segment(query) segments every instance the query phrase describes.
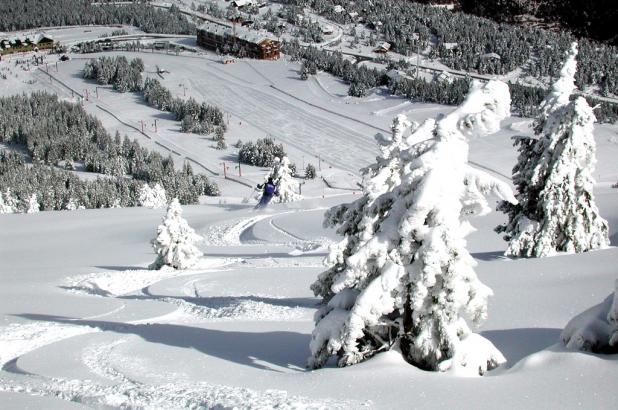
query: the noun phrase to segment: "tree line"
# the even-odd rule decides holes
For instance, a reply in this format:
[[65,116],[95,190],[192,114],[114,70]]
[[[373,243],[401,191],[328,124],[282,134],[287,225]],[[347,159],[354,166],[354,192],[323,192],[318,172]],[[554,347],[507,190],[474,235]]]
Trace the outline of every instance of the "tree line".
[[93,4],[88,0],[24,0],[17,2],[10,0],[0,0],[0,31],[13,31],[52,26],[83,25],[101,25],[124,24],[135,26],[148,33],[185,34],[194,34],[196,29],[194,24],[188,21],[176,6],[166,10],[160,10],[148,4],[140,2],[119,5],[109,4]]
[[182,132],[191,132],[199,134],[213,134],[215,139],[218,143],[217,147],[221,149],[226,148],[224,136],[227,129],[222,110],[216,106],[209,105],[204,102],[200,104],[192,97],[187,100],[172,97],[171,91],[163,86],[158,80],[149,77],[142,81],[142,73],[144,69],[144,63],[139,57],[129,61],[123,56],[108,57],[104,56],[97,59],[92,59],[85,63],[83,74],[84,78],[96,80],[99,84],[106,85],[111,84],[116,91],[123,92],[129,91],[136,92],[143,92],[144,99],[149,105],[161,110],[171,112],[180,123]]
[[[404,55],[429,48],[429,56],[438,59],[450,68],[485,74],[506,74],[521,66],[529,74],[540,80],[558,76],[562,58],[574,39],[570,33],[556,33],[536,28],[514,26],[459,12],[455,12],[412,2],[395,0],[360,0],[345,5],[346,13],[336,13],[333,7],[340,3],[333,0],[277,0],[281,3],[302,7],[308,6],[318,13],[336,22],[344,24],[355,22],[348,12],[356,12],[362,21],[374,28],[381,38],[391,44],[393,50]],[[618,48],[593,41],[583,39],[580,43],[580,68],[575,80],[580,90],[590,86],[597,87],[604,95],[618,94]]]
[[[243,163],[255,166],[268,167],[272,167],[275,163],[276,158],[280,158],[287,157],[282,144],[276,144],[272,138],[267,137],[262,139],[258,139],[255,143],[251,141],[239,145],[239,161]],[[292,167],[295,173],[295,166]]]
[[580,0],[459,0],[462,10],[466,12],[489,18],[501,22],[510,22],[517,21],[519,16],[528,15],[540,18],[549,23],[559,23],[562,27],[572,30],[576,35],[592,38],[601,41],[606,41],[618,46],[618,38],[614,25],[618,15],[618,8],[613,0],[598,0],[592,1]]
[[97,59],[92,59],[85,63],[83,77],[87,79],[95,79],[100,85],[113,85],[114,89],[120,92],[125,92],[130,91],[135,92],[143,90],[142,75],[144,68],[144,62],[139,58],[132,59],[129,63],[126,57],[122,56],[106,57],[104,56]]
[[222,110],[216,106],[210,105],[204,102],[200,104],[192,97],[186,100],[179,98],[173,98],[170,90],[165,87],[156,79],[150,78],[146,78],[143,88],[144,99],[148,104],[161,110],[171,112],[177,120],[181,122],[181,128],[183,132],[191,132],[201,134],[214,134],[214,140],[224,142],[224,135],[227,129]]
[[[181,171],[175,171],[172,156],[164,157],[159,153],[142,148],[136,140],[131,141],[126,135],[122,139],[118,132],[113,138],[95,117],[85,112],[81,106],[64,101],[59,101],[57,96],[41,92],[36,92],[29,95],[18,95],[0,98],[0,142],[11,147],[25,150],[33,165],[22,165],[16,157],[4,153],[4,160],[8,164],[1,171],[0,191],[4,192],[8,187],[20,200],[28,199],[34,192],[44,197],[46,191],[53,191],[52,198],[62,198],[44,203],[44,209],[62,209],[70,195],[84,207],[97,207],[108,206],[118,200],[121,206],[132,206],[136,204],[137,192],[143,183],[161,183],[170,197],[178,197],[182,203],[196,203],[200,195],[219,195],[218,187],[205,176],[194,173],[187,162]],[[72,174],[59,168],[73,169],[77,168],[107,176],[99,179],[100,184],[76,183]],[[101,189],[107,193],[105,199],[98,199]],[[68,188],[75,185],[75,191]]]
[[[427,81],[421,78],[411,78],[403,76],[398,78],[389,78],[385,70],[370,69],[356,64],[344,58],[340,52],[323,50],[315,47],[301,47],[297,41],[283,42],[283,52],[289,55],[293,61],[301,61],[300,77],[306,79],[310,74],[314,74],[319,70],[330,73],[350,83],[350,89],[349,94],[355,96],[364,96],[369,89],[378,86],[388,86],[391,94],[404,96],[414,101],[453,105],[460,104],[469,90],[471,79],[464,77],[454,78],[450,81]],[[516,83],[509,83],[511,94],[513,112],[526,117],[538,115],[538,107],[547,92],[543,88],[523,85]],[[596,107],[595,114],[599,122],[615,122],[618,118],[618,105],[600,101],[591,97],[585,97],[591,105]],[[409,65],[404,61],[391,61],[387,68],[406,69]]]

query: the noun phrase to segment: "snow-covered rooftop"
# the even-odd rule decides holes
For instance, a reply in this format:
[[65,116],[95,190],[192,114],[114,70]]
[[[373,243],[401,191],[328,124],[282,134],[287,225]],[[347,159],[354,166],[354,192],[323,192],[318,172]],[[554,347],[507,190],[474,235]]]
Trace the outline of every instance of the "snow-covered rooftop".
[[47,39],[53,40],[53,36],[48,35],[42,32],[38,32],[36,33],[24,33],[9,35],[3,34],[5,33],[0,33],[0,42],[6,42],[14,44],[18,41],[23,43],[26,42],[30,42],[34,44],[39,44],[42,40]]
[[249,42],[258,44],[266,40],[272,40],[272,37],[265,31],[261,31],[251,30],[245,27],[238,25],[235,27],[211,22],[207,22],[199,27],[199,29],[208,32],[221,36],[225,36],[236,37],[245,40]]

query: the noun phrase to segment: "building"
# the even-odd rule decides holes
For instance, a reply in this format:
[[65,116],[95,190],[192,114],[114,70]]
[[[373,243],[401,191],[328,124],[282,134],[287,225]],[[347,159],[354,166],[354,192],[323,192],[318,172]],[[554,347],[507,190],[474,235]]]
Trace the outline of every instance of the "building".
[[258,59],[275,60],[280,58],[280,51],[281,47],[279,42],[268,37],[266,32],[250,30],[244,27],[226,25],[213,22],[207,22],[198,28],[197,37],[197,44],[205,48],[223,51]]
[[434,80],[438,82],[448,83],[449,84],[453,83],[454,79],[453,75],[447,71],[443,71],[436,75],[435,74]]
[[387,53],[391,48],[391,44],[387,42],[383,42],[379,44],[378,45],[374,50],[375,53]]
[[250,6],[254,4],[253,0],[235,0],[231,2],[231,4],[232,6],[238,8],[242,8],[246,6]]
[[14,35],[10,36],[0,34],[0,54],[7,54],[20,52],[35,51],[53,48],[55,43],[52,37],[43,33],[33,33],[29,34]]

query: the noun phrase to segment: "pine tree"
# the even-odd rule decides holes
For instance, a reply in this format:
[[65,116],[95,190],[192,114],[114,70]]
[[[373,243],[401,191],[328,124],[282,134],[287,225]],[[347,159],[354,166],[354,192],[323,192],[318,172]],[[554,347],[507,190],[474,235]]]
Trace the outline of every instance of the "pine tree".
[[193,230],[182,216],[182,209],[178,201],[175,197],[170,204],[162,224],[158,226],[157,233],[157,237],[152,241],[153,247],[157,255],[156,260],[150,265],[149,269],[159,269],[164,266],[170,266],[177,269],[185,269],[189,268],[195,264],[203,254],[194,244],[203,238]]
[[37,199],[37,195],[36,194],[32,194],[28,200],[25,207],[26,209],[26,213],[38,213],[40,210],[40,205]]
[[308,163],[305,169],[305,178],[308,179],[315,179],[317,174],[314,164]]
[[509,242],[506,254],[515,256],[540,257],[552,255],[558,252],[578,253],[609,246],[607,222],[600,216],[594,200],[594,189],[595,144],[593,133],[594,113],[582,96],[571,101],[570,97],[575,88],[577,44],[573,43],[559,78],[552,86],[550,93],[543,102],[540,114],[535,123],[536,139],[519,137],[514,140],[519,147],[518,161],[513,171],[513,181],[517,188],[518,205],[503,203],[498,208],[508,214],[509,222],[496,228],[496,232],[505,232],[504,238]]
[[272,178],[274,183],[277,187],[279,195],[275,197],[277,202],[282,203],[297,201],[303,198],[297,191],[298,183],[293,178],[288,157],[284,156],[280,160],[277,156],[274,161],[275,162],[271,171],[267,178]]
[[13,196],[10,189],[6,189],[4,193],[0,192],[0,214],[14,213],[18,213],[17,202]]
[[138,201],[140,206],[155,209],[162,208],[167,205],[167,198],[165,190],[158,182],[152,188],[147,184],[145,184],[140,188]]
[[[375,164],[363,170],[364,195],[353,203],[334,207],[325,216],[325,226],[339,226],[337,232],[345,238],[332,247],[326,262],[332,267],[321,274],[312,286],[314,293],[323,298],[323,306],[316,315],[316,326],[312,334],[310,368],[322,367],[330,356],[337,354],[339,366],[355,364],[381,351],[397,347],[407,361],[423,369],[464,371],[470,374],[481,374],[503,362],[504,358],[489,341],[471,332],[465,318],[471,318],[476,325],[486,317],[487,299],[493,292],[476,277],[474,270],[475,262],[465,247],[465,236],[472,228],[463,218],[472,208],[463,206],[462,199],[468,197],[466,184],[481,183],[473,191],[481,193],[490,190],[502,194],[490,176],[467,166],[468,147],[467,136],[484,135],[499,130],[499,121],[509,114],[510,100],[507,85],[493,80],[485,85],[475,84],[465,102],[455,111],[439,121],[429,119],[419,126],[401,115],[394,119],[391,137],[378,137],[382,152]],[[515,200],[507,191],[501,198]]]

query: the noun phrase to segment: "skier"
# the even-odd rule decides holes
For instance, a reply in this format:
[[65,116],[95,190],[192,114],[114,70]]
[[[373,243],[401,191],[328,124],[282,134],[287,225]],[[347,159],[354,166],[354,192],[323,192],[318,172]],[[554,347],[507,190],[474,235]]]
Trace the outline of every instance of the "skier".
[[257,209],[263,208],[267,206],[275,194],[276,196],[280,195],[275,184],[272,177],[269,177],[267,182],[263,184],[258,184],[257,187],[259,189],[263,189],[263,193],[261,198],[259,202],[254,208]]

